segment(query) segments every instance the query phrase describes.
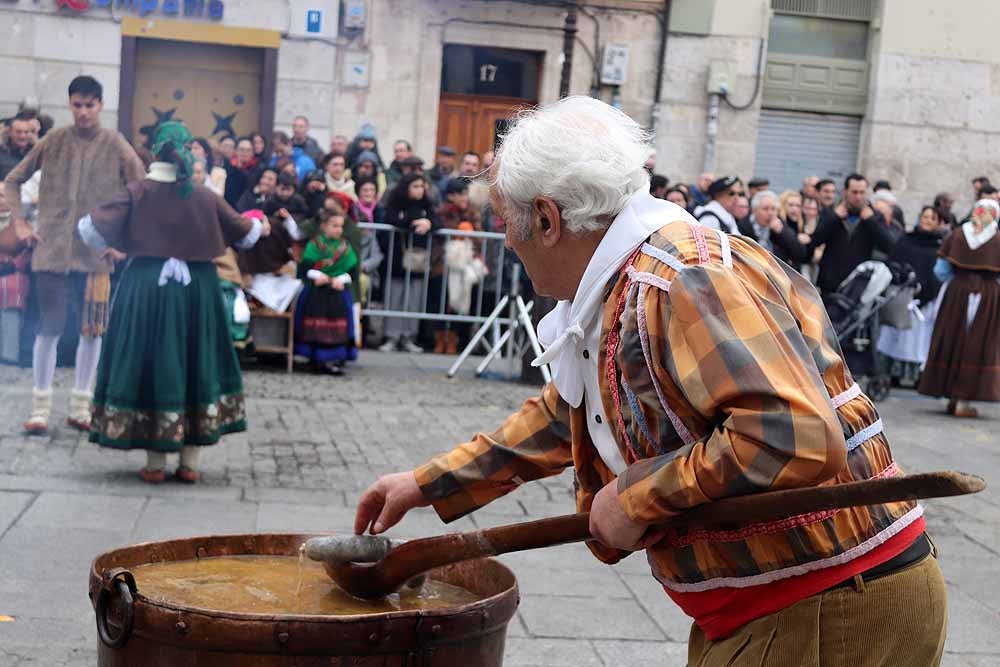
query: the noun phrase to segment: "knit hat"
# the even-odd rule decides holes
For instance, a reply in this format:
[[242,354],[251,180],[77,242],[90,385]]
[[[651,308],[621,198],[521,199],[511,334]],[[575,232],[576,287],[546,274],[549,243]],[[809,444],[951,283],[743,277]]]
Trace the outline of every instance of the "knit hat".
[[351,166],[352,172],[361,162],[369,161],[377,168],[379,164],[379,158],[373,151],[365,150],[359,153]]
[[376,133],[374,125],[370,123],[364,123],[361,127],[356,138],[360,139],[371,140],[376,140]]

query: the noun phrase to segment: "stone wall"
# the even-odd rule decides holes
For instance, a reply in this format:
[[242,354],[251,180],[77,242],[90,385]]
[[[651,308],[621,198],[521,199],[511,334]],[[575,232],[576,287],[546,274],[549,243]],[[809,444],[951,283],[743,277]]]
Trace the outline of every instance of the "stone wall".
[[[223,26],[274,29],[283,35],[278,60],[276,127],[288,130],[296,114],[309,116],[313,135],[325,146],[333,132],[354,135],[366,121],[374,124],[387,149],[393,138],[410,138],[418,152],[429,160],[435,149],[443,45],[452,43],[541,51],[544,55],[538,100],[544,104],[558,98],[562,61],[564,10],[557,7],[491,0],[370,0],[366,30],[350,37],[333,32],[315,37],[304,35],[301,24],[303,6],[326,8],[326,26],[339,9],[339,0],[226,0]],[[60,125],[70,122],[65,90],[70,80],[83,72],[96,76],[105,85],[105,127],[117,126],[121,39],[120,19],[126,12],[95,8],[82,15],[55,9],[55,3],[37,4],[31,0],[20,0],[0,7],[0,19],[10,37],[0,42],[0,66],[7,75],[0,91],[0,114],[10,114],[24,97],[35,96]],[[592,7],[580,14],[572,75],[572,94],[589,94],[593,91],[595,61],[601,54],[595,50],[595,31],[599,22],[600,43],[620,42],[631,46],[628,82],[618,91],[623,109],[644,124],[651,120],[660,24],[650,10],[661,3],[635,0],[624,5],[630,9]],[[355,53],[369,55],[369,86],[349,87],[341,81],[345,55]],[[597,95],[610,103],[612,89],[597,87]]]
[[[736,104],[746,104],[753,92],[758,42],[757,38],[712,36],[706,37],[671,35],[668,44],[662,101],[656,140],[657,156],[657,172],[668,176],[672,182],[693,182],[702,171],[706,152],[709,96],[706,91],[710,62],[716,59],[735,63],[736,81],[730,97]],[[755,156],[760,100],[759,94],[750,110],[738,111],[721,102],[715,150],[715,161],[711,168],[716,175],[733,174],[748,178],[752,176]]]
[[1000,145],[1000,116],[996,112],[1000,94],[1000,53],[996,49],[995,27],[1000,19],[1000,4],[955,0],[945,7],[929,0],[885,0],[880,32],[873,42],[873,63],[868,112],[864,120],[860,156],[861,169],[873,180],[884,178],[890,180],[909,221],[915,219],[921,205],[931,203],[937,192],[948,191],[957,201],[954,212],[961,217],[970,209],[973,196],[970,179],[983,174],[1000,183],[996,160]]
[[105,110],[102,121],[105,127],[117,127],[118,92],[121,38],[119,24],[107,17],[56,16],[51,7],[41,10],[32,2],[22,0],[11,7],[6,5],[0,12],[0,24],[5,38],[0,40],[0,69],[3,73],[3,83],[0,87],[0,116],[9,116],[27,96],[38,99],[45,111],[54,117],[57,125],[69,124],[73,120],[67,104],[67,87],[72,78],[85,73],[94,76],[103,83]]
[[[56,10],[54,1],[40,5],[30,0],[20,0],[0,7],[0,23],[7,38],[0,41],[0,68],[4,73],[4,83],[0,88],[0,115],[6,116],[16,109],[19,102],[30,96],[39,99],[45,111],[53,116],[57,125],[70,124],[66,93],[69,82],[76,76],[86,73],[98,78],[104,87],[105,109],[102,120],[104,127],[117,127],[121,52],[121,17],[136,14],[108,8],[93,8],[86,14],[75,14],[67,10]],[[307,38],[291,22],[300,3],[296,0],[226,0],[224,20],[218,22],[200,21],[229,27],[246,27],[276,30],[283,34],[278,62],[276,125],[288,128],[295,114],[304,113],[310,117],[314,126],[313,134],[322,140],[328,138],[334,96],[336,47],[334,27],[315,37]],[[326,9],[327,17],[336,16],[338,0],[311,0],[308,6]],[[163,17],[157,13],[145,17],[154,20]]]
[[[365,122],[373,122],[385,144],[397,138],[411,139],[417,153],[428,159],[433,156],[436,140],[443,48],[445,44],[487,45],[502,48],[533,50],[543,53],[538,99],[542,104],[558,100],[562,61],[564,10],[556,7],[499,1],[415,0],[379,0],[371,4],[365,43],[355,47],[370,54],[370,85],[366,88],[337,87],[332,121],[338,132],[351,135]],[[601,44],[613,41],[630,45],[629,79],[619,92],[623,109],[644,124],[651,118],[660,22],[647,12],[593,9],[600,31]],[[590,94],[593,79],[594,59],[601,55],[594,52],[595,21],[581,13],[572,71],[571,94]],[[612,91],[602,87],[597,94],[610,103]]]
[[[765,0],[714,0],[710,36],[671,34],[668,41],[662,99],[655,143],[658,151],[657,171],[669,177],[672,182],[693,182],[703,170],[706,152],[709,97],[707,91],[709,68],[713,60],[732,63],[735,77],[729,97],[735,104],[744,105],[750,101],[758,71],[757,57],[761,39],[766,33],[766,12],[769,3]],[[750,109],[738,111],[721,101],[712,172],[718,175],[733,174],[749,179],[753,174],[761,96],[759,92]]]

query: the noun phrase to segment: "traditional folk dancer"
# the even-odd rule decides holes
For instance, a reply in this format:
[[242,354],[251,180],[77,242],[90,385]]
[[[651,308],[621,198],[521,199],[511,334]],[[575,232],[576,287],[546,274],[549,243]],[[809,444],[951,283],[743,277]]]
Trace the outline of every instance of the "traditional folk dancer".
[[990,199],[982,199],[975,204],[970,221],[952,232],[942,245],[934,271],[942,282],[947,281],[942,290],[927,363],[918,390],[921,394],[949,398],[948,413],[958,417],[975,417],[979,414],[970,401],[1000,401],[1000,263],[1000,238],[997,234],[1000,204]]
[[156,483],[164,481],[167,453],[180,452],[179,480],[197,482],[199,447],[216,444],[222,435],[247,430],[242,381],[214,259],[223,254],[227,245],[248,248],[269,231],[267,224],[241,217],[221,197],[203,185],[191,183],[190,132],[180,123],[171,121],[159,126],[152,149],[155,161],[145,179],[131,183],[110,202],[79,221],[80,236],[95,249],[114,247],[132,256],[117,291],[94,397],[91,442],[114,449],[147,449],[147,465],[140,473],[145,482]]
[[887,261],[908,265],[914,270],[920,285],[920,290],[916,297],[918,309],[911,312],[909,329],[901,329],[883,323],[879,335],[877,351],[893,360],[892,375],[898,377],[909,386],[915,385],[927,359],[934,328],[937,299],[941,284],[933,272],[938,252],[942,242],[940,217],[936,209],[930,206],[924,206],[916,228],[898,241],[890,253]]
[[644,163],[651,151],[638,124],[614,108],[591,98],[570,97],[521,117],[505,137],[491,172],[493,205],[506,222],[507,245],[518,254],[538,292],[562,300],[538,327],[546,351],[535,363],[550,363],[554,380],[491,435],[482,433],[413,471],[383,476],[360,497],[354,531],[382,533],[411,508],[431,504],[446,522],[469,513],[525,483],[575,466],[578,510],[590,510],[591,551],[609,564],[643,549],[665,592],[693,619],[687,664],[708,667],[720,665],[935,665],[943,655],[947,589],[926,535],[922,508],[913,501],[849,508],[718,530],[669,528],[669,518],[720,498],[795,487],[830,486],[867,478],[899,475],[877,410],[851,377],[816,288],[751,240],[704,228],[677,205],[651,197]]
[[353,247],[344,237],[345,213],[335,203],[329,202],[319,214],[320,232],[306,247],[299,265],[299,277],[305,283],[296,312],[296,333],[295,354],[309,359],[318,370],[334,375],[343,375],[345,362],[357,359],[351,287],[358,273],[358,257]]
[[39,331],[35,339],[33,354],[34,387],[31,413],[23,428],[29,433],[40,434],[48,431],[52,404],[52,387],[59,340],[65,329],[69,311],[79,313],[80,337],[76,352],[74,385],[70,397],[68,425],[83,431],[89,431],[91,394],[108,316],[112,263],[123,258],[114,249],[105,249],[102,253],[86,246],[76,233],[76,221],[126,184],[142,178],[145,172],[142,162],[123,136],[113,130],[101,128],[99,115],[103,107],[101,84],[88,75],[74,78],[69,87],[69,106],[74,118],[74,125],[50,131],[8,175],[5,182],[7,203],[19,225],[23,222],[21,187],[39,170],[45,170],[40,186],[35,243],[31,264],[40,312]]

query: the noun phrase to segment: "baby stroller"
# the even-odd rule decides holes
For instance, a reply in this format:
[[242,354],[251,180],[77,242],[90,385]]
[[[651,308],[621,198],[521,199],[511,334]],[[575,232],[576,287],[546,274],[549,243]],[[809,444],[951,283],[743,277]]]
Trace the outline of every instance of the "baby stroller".
[[883,320],[901,329],[910,328],[909,309],[918,285],[915,274],[909,265],[893,263],[889,265],[876,261],[866,261],[859,265],[841,284],[837,292],[827,296],[826,307],[851,373],[862,389],[874,401],[882,401],[889,395],[891,380],[886,361],[876,350],[880,324]]

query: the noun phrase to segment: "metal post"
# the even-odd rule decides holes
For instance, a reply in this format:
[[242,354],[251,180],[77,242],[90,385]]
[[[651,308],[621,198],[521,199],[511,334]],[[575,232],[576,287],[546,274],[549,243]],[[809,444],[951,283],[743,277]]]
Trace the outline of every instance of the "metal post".
[[508,365],[508,371],[511,378],[515,376],[514,366],[515,346],[515,342],[513,333],[516,329],[519,322],[516,301],[519,296],[521,267],[519,263],[515,262],[512,267],[511,276],[511,286],[509,294],[510,298],[509,305],[509,318],[512,333],[507,342],[506,357]]
[[[486,320],[480,327],[462,352],[450,368],[447,374],[448,377],[454,377],[460,367],[476,347],[489,330],[491,329],[503,310],[507,306],[509,299],[508,295],[504,295]],[[498,348],[501,346],[494,343],[493,348]]]

